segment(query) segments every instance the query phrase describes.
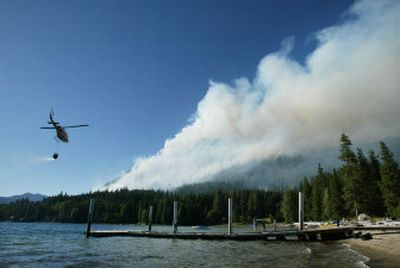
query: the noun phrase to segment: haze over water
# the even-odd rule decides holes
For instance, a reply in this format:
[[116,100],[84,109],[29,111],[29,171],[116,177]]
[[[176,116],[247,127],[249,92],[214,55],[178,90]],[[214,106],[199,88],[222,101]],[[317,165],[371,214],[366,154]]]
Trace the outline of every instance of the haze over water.
[[[125,237],[95,238],[86,239],[82,233],[87,229],[85,224],[28,223],[20,223],[0,222],[0,266],[43,267],[77,266],[86,267],[183,267],[196,267],[200,266],[211,267],[242,267],[246,266],[259,267],[362,267],[368,258],[339,243],[316,243],[260,241],[221,241],[160,239]],[[144,230],[146,226],[128,225],[100,225],[94,224],[93,229],[135,229]],[[154,230],[171,230],[171,226],[154,226]],[[210,227],[210,231],[226,231],[221,227]],[[189,227],[178,227],[181,232],[193,230]],[[252,229],[243,227],[234,229],[238,231],[248,231]]]

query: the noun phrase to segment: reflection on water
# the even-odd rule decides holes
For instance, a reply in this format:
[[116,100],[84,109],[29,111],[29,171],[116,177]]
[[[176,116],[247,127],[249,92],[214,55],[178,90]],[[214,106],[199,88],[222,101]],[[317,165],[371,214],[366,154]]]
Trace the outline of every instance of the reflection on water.
[[[85,238],[83,234],[87,226],[83,224],[31,223],[8,223],[2,222],[0,226],[0,266],[49,267],[62,266],[107,267],[111,266],[124,267],[140,266],[151,267],[165,267],[178,266],[190,267],[195,266],[218,267],[224,266],[235,267],[251,266],[256,267],[324,267],[328,265],[332,267],[359,267],[369,259],[338,243],[263,241],[222,241],[163,239],[131,237]],[[94,225],[92,229],[118,229],[145,230],[146,226],[128,225]],[[154,226],[152,230],[163,231],[171,231],[171,226]],[[211,227],[207,232],[226,231],[221,227]],[[178,231],[194,231],[189,227],[180,227]],[[251,228],[242,228],[236,231],[249,231]]]

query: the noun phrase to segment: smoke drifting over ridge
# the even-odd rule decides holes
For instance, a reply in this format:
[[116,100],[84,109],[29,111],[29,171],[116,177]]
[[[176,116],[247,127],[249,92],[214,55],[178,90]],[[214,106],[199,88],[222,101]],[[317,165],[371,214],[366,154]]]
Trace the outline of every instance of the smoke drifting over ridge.
[[243,78],[237,79],[233,85],[211,81],[207,94],[200,102],[191,122],[172,138],[166,141],[163,148],[155,155],[149,157],[137,159],[129,172],[105,187],[112,190],[124,187],[145,189],[150,188],[163,189],[175,187],[190,183],[206,181],[219,172],[232,167],[266,159],[271,159],[280,155],[291,155],[336,146],[341,133],[346,132],[354,142],[371,142],[389,137],[396,137],[400,136],[400,55],[400,1],[359,1],[352,6],[350,13],[355,16],[342,24],[321,30],[316,35],[318,46],[308,57],[304,66],[289,58],[294,41],[289,39],[283,41],[281,50],[263,58],[258,66],[257,75],[254,81]]

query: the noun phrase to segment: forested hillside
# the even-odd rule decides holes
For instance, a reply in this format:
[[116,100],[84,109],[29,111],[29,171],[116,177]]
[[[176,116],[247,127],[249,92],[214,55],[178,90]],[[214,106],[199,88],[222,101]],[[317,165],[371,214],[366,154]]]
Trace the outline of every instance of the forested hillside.
[[154,223],[161,224],[172,224],[172,206],[174,199],[179,201],[179,225],[218,224],[226,222],[228,196],[233,199],[233,222],[242,223],[251,222],[253,218],[267,218],[293,222],[297,220],[297,191],[303,191],[305,198],[305,220],[329,220],[355,217],[356,212],[378,217],[388,216],[400,218],[400,171],[392,153],[385,144],[381,141],[379,155],[370,150],[366,157],[360,147],[353,151],[350,139],[344,133],[340,140],[340,152],[338,157],[342,162],[341,166],[329,172],[325,171],[322,166],[318,165],[316,175],[310,178],[304,178],[297,187],[270,191],[259,189],[239,189],[235,186],[223,185],[223,189],[205,189],[201,184],[194,187],[187,187],[178,191],[132,190],[122,189],[114,192],[102,191],[72,196],[62,193],[56,196],[47,198],[38,202],[32,202],[26,199],[21,200],[8,204],[0,204],[0,220],[25,221],[68,222],[79,223],[86,222],[89,202],[90,197],[96,200],[94,221],[98,223],[146,223],[148,219],[148,211],[151,204],[154,209]]

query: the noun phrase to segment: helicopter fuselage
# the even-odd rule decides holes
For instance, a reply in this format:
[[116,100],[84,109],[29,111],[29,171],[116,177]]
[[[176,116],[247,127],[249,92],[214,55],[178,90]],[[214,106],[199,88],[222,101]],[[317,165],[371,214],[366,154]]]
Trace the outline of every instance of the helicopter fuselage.
[[63,127],[59,125],[59,123],[54,120],[52,114],[50,114],[50,121],[47,123],[52,124],[56,131],[57,138],[61,140],[63,142],[68,143],[68,134]]
[[55,126],[56,130],[57,138],[58,138],[63,142],[68,143],[68,133],[60,126]]

